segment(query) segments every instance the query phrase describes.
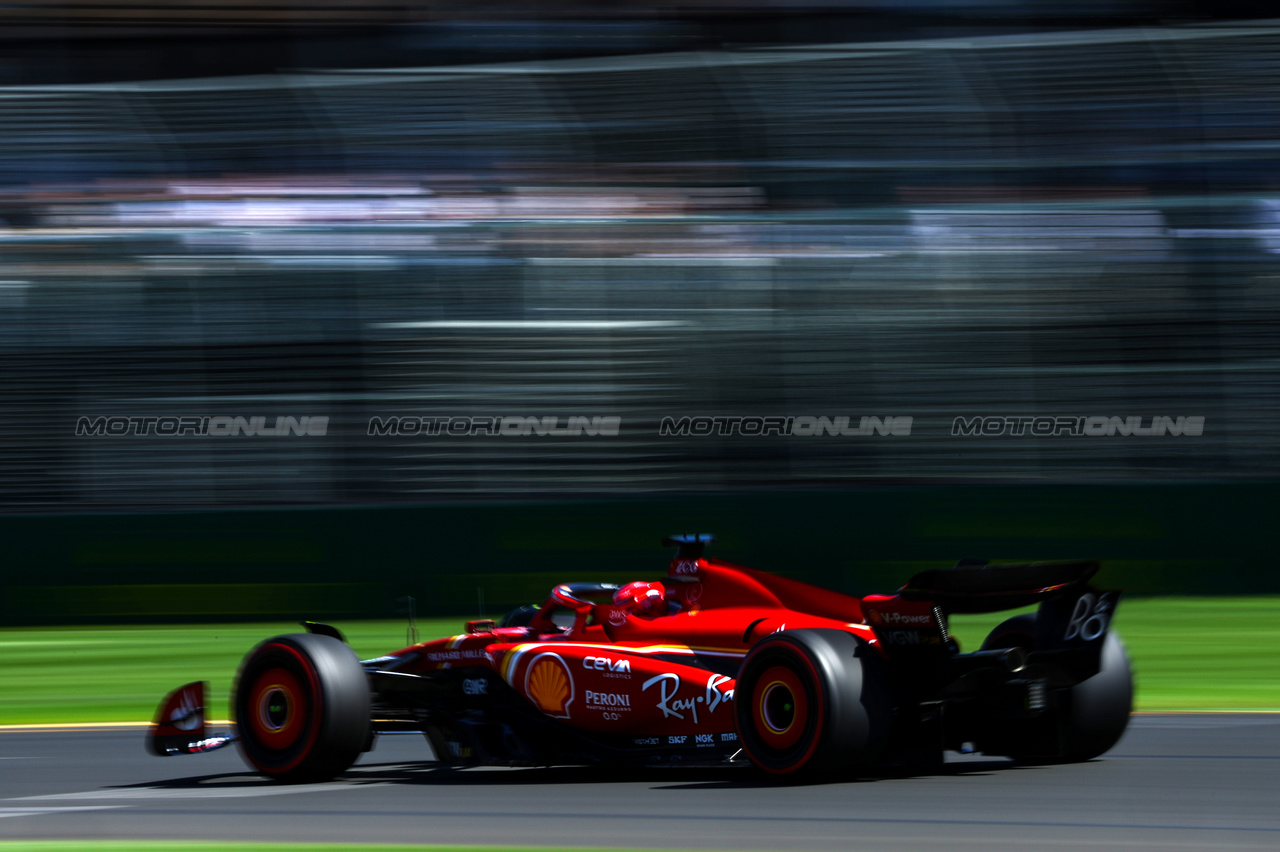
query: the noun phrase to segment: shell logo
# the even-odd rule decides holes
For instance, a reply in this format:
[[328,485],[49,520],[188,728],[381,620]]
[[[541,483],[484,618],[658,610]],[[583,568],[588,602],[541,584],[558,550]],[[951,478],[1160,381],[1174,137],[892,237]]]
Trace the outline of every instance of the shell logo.
[[541,711],[554,718],[568,719],[570,715],[568,707],[574,697],[574,686],[572,676],[568,667],[559,655],[552,653],[544,653],[534,659],[527,670],[525,684],[525,692]]

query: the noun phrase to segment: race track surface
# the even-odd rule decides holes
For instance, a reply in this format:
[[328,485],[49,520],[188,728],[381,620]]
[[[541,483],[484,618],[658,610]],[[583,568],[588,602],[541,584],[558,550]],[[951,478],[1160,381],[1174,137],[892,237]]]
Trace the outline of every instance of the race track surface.
[[1280,842],[1280,715],[1140,715],[1113,753],[1085,765],[1019,767],[997,759],[951,756],[944,767],[834,784],[777,788],[745,769],[620,772],[584,768],[442,771],[419,736],[386,737],[340,780],[325,785],[276,785],[247,772],[234,748],[197,756],[160,759],[144,754],[140,731],[0,732],[0,839],[104,838],[235,839],[703,849],[960,850],[1276,850]]

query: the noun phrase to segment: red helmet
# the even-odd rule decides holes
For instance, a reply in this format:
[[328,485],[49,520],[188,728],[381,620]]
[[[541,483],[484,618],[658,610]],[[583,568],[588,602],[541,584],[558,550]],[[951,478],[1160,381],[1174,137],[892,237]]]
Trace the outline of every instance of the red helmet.
[[613,601],[616,606],[624,609],[628,612],[644,618],[653,618],[666,615],[666,594],[663,585],[659,582],[635,581],[624,586],[614,593]]

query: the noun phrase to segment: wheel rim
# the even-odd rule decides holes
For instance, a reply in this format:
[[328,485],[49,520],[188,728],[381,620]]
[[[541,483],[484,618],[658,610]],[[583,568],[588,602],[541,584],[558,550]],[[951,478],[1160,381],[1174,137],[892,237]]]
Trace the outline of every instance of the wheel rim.
[[275,751],[287,749],[298,741],[306,727],[308,707],[306,694],[296,676],[286,669],[275,667],[265,671],[256,678],[250,692],[247,707],[249,711],[249,725],[253,736],[263,747]]
[[785,735],[791,728],[795,720],[795,698],[790,688],[781,681],[774,681],[767,685],[761,700],[761,714],[766,728],[774,735]]
[[751,700],[753,726],[762,744],[767,748],[779,751],[789,749],[799,741],[808,727],[809,709],[806,690],[800,679],[790,668],[776,664],[764,671],[756,682]]

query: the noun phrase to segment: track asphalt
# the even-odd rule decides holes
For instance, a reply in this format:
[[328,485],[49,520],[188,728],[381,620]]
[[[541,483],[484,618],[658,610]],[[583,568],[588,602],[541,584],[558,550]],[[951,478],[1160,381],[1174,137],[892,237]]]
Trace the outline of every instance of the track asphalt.
[[341,779],[327,784],[285,787],[249,774],[233,748],[203,755],[162,759],[145,755],[139,730],[0,731],[0,840],[117,838],[364,842],[749,850],[837,849],[870,852],[928,850],[1276,850],[1280,843],[1280,716],[1275,714],[1138,715],[1120,745],[1096,762],[1064,766],[1016,766],[1001,759],[950,755],[944,767],[887,773],[871,779],[811,786],[774,786],[745,769],[616,772],[590,768],[444,770],[436,767],[426,741],[414,735],[386,736]]

